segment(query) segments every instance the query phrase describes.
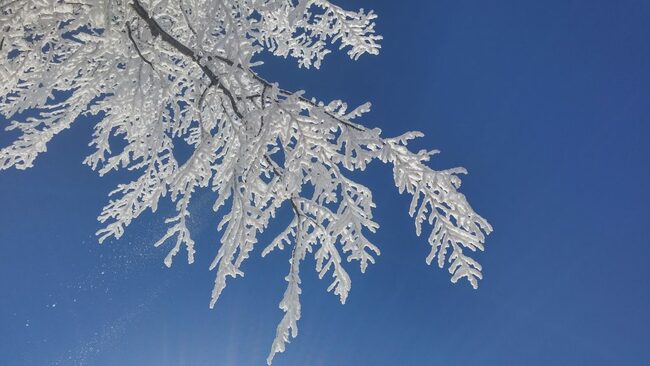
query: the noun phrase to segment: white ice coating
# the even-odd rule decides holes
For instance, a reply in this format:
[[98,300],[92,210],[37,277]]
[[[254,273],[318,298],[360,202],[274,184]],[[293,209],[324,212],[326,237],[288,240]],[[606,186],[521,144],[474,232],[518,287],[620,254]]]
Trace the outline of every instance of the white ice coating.
[[[347,11],[325,0],[26,0],[4,2],[0,9],[0,114],[11,122],[7,128],[20,134],[11,145],[0,149],[0,169],[31,167],[39,154],[46,151],[49,141],[84,115],[100,115],[90,144],[95,151],[83,161],[102,176],[112,170],[127,169],[140,174],[134,181],[118,185],[98,219],[105,226],[97,232],[100,242],[110,237],[120,238],[129,224],[147,209],[155,211],[161,198],[168,195],[176,204],[176,214],[166,220],[168,229],[155,246],[173,244],[164,262],[168,267],[183,247],[190,263],[194,262],[194,242],[187,224],[192,193],[206,186],[217,194],[213,209],[222,211],[220,246],[210,268],[217,272],[210,307],[214,306],[230,277],[244,276],[241,267],[257,243],[257,235],[265,230],[280,206],[290,206],[294,216],[289,225],[261,253],[292,246],[287,288],[279,306],[285,313],[277,329],[267,363],[296,335],[300,313],[300,262],[309,253],[314,256],[319,277],[332,276],[329,288],[344,304],[352,284],[343,262],[357,260],[363,272],[381,251],[366,235],[380,227],[373,219],[374,198],[367,187],[345,176],[347,171],[363,170],[373,160],[391,164],[397,188],[413,196],[410,214],[415,220],[417,235],[427,229],[431,252],[425,261],[444,267],[447,262],[452,282],[465,277],[475,289],[481,276],[481,266],[464,252],[483,249],[485,237],[493,228],[475,212],[458,189],[463,168],[435,171],[425,164],[436,151],[411,152],[407,147],[408,141],[422,134],[410,132],[396,138],[382,138],[379,129],[365,127],[356,120],[370,109],[369,102],[351,110],[341,101],[324,102],[304,97],[304,92],[290,92],[260,77],[253,68],[260,63],[254,58],[265,50],[279,56],[295,59],[300,67],[319,67],[333,45],[346,50],[351,59],[379,52],[381,36],[375,34],[373,11]],[[174,141],[180,138],[193,150],[186,161],[177,161]],[[123,148],[115,147],[121,138]]]

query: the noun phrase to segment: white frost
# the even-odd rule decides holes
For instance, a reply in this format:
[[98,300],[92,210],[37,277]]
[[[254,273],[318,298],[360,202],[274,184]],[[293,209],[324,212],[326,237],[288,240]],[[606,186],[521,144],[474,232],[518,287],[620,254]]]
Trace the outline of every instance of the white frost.
[[[7,129],[19,132],[14,142],[0,150],[0,169],[28,169],[54,136],[71,126],[82,115],[100,115],[90,145],[95,151],[83,161],[101,175],[120,168],[138,172],[134,181],[118,185],[98,219],[104,225],[97,233],[100,241],[121,237],[129,224],[147,209],[156,210],[160,199],[169,196],[176,204],[176,213],[167,219],[168,229],[155,246],[172,245],[163,263],[171,267],[174,256],[184,249],[191,264],[196,253],[188,224],[190,201],[195,190],[208,187],[216,193],[215,211],[222,209],[220,246],[210,268],[217,272],[210,307],[214,306],[226,285],[228,277],[244,276],[241,267],[257,243],[257,235],[265,230],[281,205],[291,206],[295,218],[262,253],[292,246],[287,288],[279,306],[285,314],[277,328],[268,362],[297,334],[297,322],[300,318],[300,264],[308,252],[314,255],[319,277],[331,276],[330,290],[344,303],[352,286],[344,261],[357,260],[363,272],[381,251],[366,235],[380,227],[373,219],[374,203],[370,189],[346,176],[347,171],[364,169],[373,160],[391,164],[398,189],[413,196],[410,212],[418,235],[429,225],[428,241],[432,249],[426,261],[444,267],[447,261],[452,283],[464,277],[476,288],[482,267],[466,253],[481,249],[491,226],[473,210],[458,189],[463,168],[435,171],[425,164],[435,151],[412,152],[406,147],[409,140],[422,135],[413,131],[397,138],[382,138],[379,130],[364,127],[355,121],[370,110],[369,102],[351,110],[340,100],[327,102],[306,98],[304,92],[289,92],[257,75],[252,68],[261,63],[256,58],[264,49],[278,56],[295,58],[299,66],[318,68],[335,43],[352,58],[379,53],[381,37],[374,32],[374,12],[347,11],[325,0],[272,1],[258,0],[110,0],[23,0],[0,4],[0,114],[11,121]],[[193,149],[188,160],[179,162],[174,154],[178,138]]]

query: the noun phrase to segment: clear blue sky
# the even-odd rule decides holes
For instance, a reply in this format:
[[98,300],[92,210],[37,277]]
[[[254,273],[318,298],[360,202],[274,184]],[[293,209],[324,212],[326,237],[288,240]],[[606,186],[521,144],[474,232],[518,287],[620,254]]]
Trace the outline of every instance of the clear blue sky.
[[[350,62],[342,55],[331,55],[320,71],[297,70],[292,63],[276,60],[261,69],[264,75],[292,89],[303,88],[321,99],[340,98],[356,104],[370,99],[374,107],[365,124],[382,128],[387,136],[418,129],[427,134],[416,146],[442,149],[435,167],[465,166],[469,171],[462,188],[476,209],[496,227],[479,259],[486,275],[476,292],[464,283],[452,286],[447,273],[423,263],[428,250],[425,239],[416,237],[407,210],[409,199],[392,188],[389,168],[375,164],[361,180],[374,189],[377,203],[376,217],[382,228],[373,238],[383,253],[363,276],[352,266],[353,290],[345,306],[325,290],[328,283],[317,279],[311,259],[303,268],[303,311],[299,337],[276,360],[276,365],[644,365],[650,358],[650,211],[650,42],[649,35],[650,3],[646,0],[497,0],[373,1],[339,1],[348,8],[374,8],[379,15],[378,28],[385,38],[381,55]],[[125,177],[117,173],[102,179],[81,164],[93,123],[80,120],[76,127],[61,134],[32,170],[0,172],[0,365],[40,365],[263,365],[282,313],[277,307],[283,290],[289,252],[276,252],[264,259],[255,254],[244,267],[246,277],[231,281],[215,310],[207,309],[214,274],[206,270],[217,248],[216,217],[209,211],[212,194],[202,193],[192,208],[198,258],[192,267],[178,259],[172,269],[162,267],[166,251],[151,246],[164,231],[163,215],[171,205],[161,207],[161,215],[145,214],[121,240],[98,245],[93,233],[100,227],[95,220],[111,188]]]

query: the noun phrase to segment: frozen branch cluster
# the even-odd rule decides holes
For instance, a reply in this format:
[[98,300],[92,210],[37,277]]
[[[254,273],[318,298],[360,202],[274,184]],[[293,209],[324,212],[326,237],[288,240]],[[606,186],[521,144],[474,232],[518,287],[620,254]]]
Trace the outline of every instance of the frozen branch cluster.
[[[49,141],[83,115],[101,115],[90,144],[95,150],[84,162],[101,175],[120,168],[138,172],[136,180],[117,186],[98,219],[104,226],[97,233],[100,241],[121,237],[129,224],[148,208],[155,211],[161,198],[169,195],[176,204],[176,213],[167,219],[168,230],[155,245],[170,247],[165,263],[168,267],[182,248],[187,251],[188,263],[194,262],[194,242],[187,224],[189,203],[197,189],[208,188],[216,193],[214,211],[222,210],[220,246],[210,268],[217,271],[210,306],[214,306],[229,279],[244,275],[240,267],[257,244],[257,235],[265,230],[281,205],[290,206],[294,214],[290,224],[261,253],[291,247],[288,285],[279,307],[286,313],[277,328],[268,362],[298,333],[296,324],[300,316],[300,263],[309,252],[314,256],[319,277],[331,276],[330,290],[344,303],[352,286],[344,261],[358,261],[362,273],[380,252],[366,235],[378,228],[371,211],[375,206],[370,189],[346,177],[347,171],[364,170],[373,159],[392,165],[396,186],[413,197],[410,211],[418,234],[427,229],[431,253],[426,259],[450,270],[452,282],[465,277],[476,289],[482,267],[466,253],[480,249],[492,227],[472,209],[459,189],[461,168],[437,171],[425,165],[434,152],[412,152],[406,145],[420,133],[411,132],[396,138],[382,138],[380,131],[357,124],[357,119],[369,110],[369,103],[350,110],[343,101],[322,102],[306,98],[303,92],[289,92],[255,73],[255,56],[266,50],[276,55],[296,59],[300,67],[319,67],[332,45],[339,45],[353,60],[364,54],[378,54],[380,37],[374,33],[374,12],[348,11],[325,0],[3,0],[0,4],[0,114],[11,122],[6,129],[18,131],[16,141],[0,150],[0,169],[31,167],[39,154],[46,151]],[[189,159],[180,162],[174,154],[179,140],[192,148]]]

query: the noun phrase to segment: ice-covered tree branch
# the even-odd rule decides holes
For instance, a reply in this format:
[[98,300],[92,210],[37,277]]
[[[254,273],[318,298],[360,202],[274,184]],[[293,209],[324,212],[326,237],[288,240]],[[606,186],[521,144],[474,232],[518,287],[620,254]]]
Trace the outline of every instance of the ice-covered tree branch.
[[[392,165],[396,187],[412,196],[410,212],[418,235],[427,230],[431,253],[425,260],[448,268],[453,282],[465,277],[474,288],[482,276],[480,265],[467,254],[483,248],[485,237],[492,229],[485,219],[476,213],[459,190],[462,168],[437,171],[426,165],[435,151],[410,151],[407,143],[421,134],[412,131],[396,138],[382,137],[380,129],[364,127],[357,120],[371,109],[369,103],[351,109],[341,100],[326,102],[281,88],[256,73],[262,51],[295,59],[301,67],[319,67],[333,44],[345,49],[352,59],[379,52],[381,37],[374,32],[374,12],[348,11],[325,0],[270,1],[246,0],[99,0],[91,2],[66,2],[59,0],[8,1],[0,6],[0,115],[9,121],[7,129],[17,132],[14,142],[0,149],[0,169],[29,169],[55,136],[86,115],[99,115],[90,145],[94,150],[83,162],[102,175],[121,168],[137,172],[134,181],[118,185],[98,218],[103,227],[97,232],[100,241],[121,237],[128,226],[148,209],[156,211],[160,200],[168,196],[175,204],[175,211],[165,221],[169,228],[154,245],[171,247],[163,263],[171,267],[174,257],[184,248],[190,264],[196,254],[189,224],[191,200],[197,190],[210,189],[216,196],[212,209],[221,213],[219,245],[210,269],[216,271],[210,306],[215,306],[229,279],[244,275],[241,268],[281,206],[291,207],[293,218],[272,243],[266,243],[262,255],[292,246],[287,288],[279,306],[285,313],[277,329],[268,362],[296,335],[300,311],[300,264],[308,252],[314,255],[319,277],[331,276],[330,290],[345,303],[352,285],[344,262],[355,260],[363,273],[381,251],[368,236],[380,227],[373,219],[374,202],[370,188],[347,177],[349,171],[365,169],[373,160]],[[179,139],[192,150],[187,160],[176,157]]]

